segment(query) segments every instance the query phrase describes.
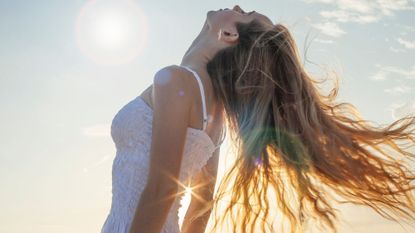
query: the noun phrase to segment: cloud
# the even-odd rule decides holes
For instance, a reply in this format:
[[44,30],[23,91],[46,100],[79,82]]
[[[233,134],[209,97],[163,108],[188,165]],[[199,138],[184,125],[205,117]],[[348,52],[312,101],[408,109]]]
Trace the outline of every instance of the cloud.
[[305,2],[310,3],[315,3],[326,4],[335,8],[329,11],[327,10],[321,11],[320,14],[323,18],[337,21],[342,23],[351,22],[361,23],[362,24],[375,22],[379,21],[382,17],[389,16],[393,16],[395,12],[407,10],[415,10],[415,5],[413,1],[405,0],[326,0],[328,1],[320,0],[304,0]]
[[322,11],[321,10],[320,15],[324,18],[337,21],[343,23],[350,22],[354,22],[362,24],[370,23],[375,22],[379,20],[379,16],[375,15],[364,15],[354,12],[352,12],[344,10],[334,10],[332,11]]
[[415,32],[415,26],[411,26],[399,24],[395,24],[394,26],[404,30],[408,32]]
[[338,8],[340,9],[349,11],[353,12],[366,13],[364,14],[372,13],[373,11],[373,1],[355,0],[337,0],[336,3]]
[[399,38],[396,40],[406,48],[409,49],[415,49],[415,41],[410,41],[400,38]]
[[407,102],[403,103],[395,103],[391,105],[388,109],[391,112],[392,118],[396,120],[400,118],[408,116],[410,114],[415,114],[415,102]]
[[331,3],[335,1],[333,0],[304,0],[305,2],[310,3]]
[[384,89],[384,92],[394,94],[402,94],[410,92],[410,91],[414,89],[413,88],[406,85],[401,85],[391,88]]
[[377,73],[370,77],[370,79],[375,80],[385,80],[386,78],[390,78],[391,76],[396,77],[403,77],[407,79],[415,79],[415,65],[408,69],[400,68],[402,67],[386,66],[382,67],[379,65],[377,66],[381,68],[377,71]]
[[391,46],[389,49],[389,50],[393,52],[398,53],[406,52],[406,50],[405,49],[397,48]]
[[318,38],[314,40],[316,42],[326,44],[332,44],[335,42],[333,40],[329,40],[321,39]]
[[326,23],[322,23],[314,24],[313,26],[318,29],[324,34],[328,36],[335,37],[339,37],[344,34],[346,34],[346,32],[339,27],[338,24],[330,22],[324,22]]
[[82,129],[82,134],[90,138],[98,138],[109,137],[110,135],[110,124],[96,124],[98,125],[89,126]]
[[403,0],[377,0],[377,8],[385,15],[393,15],[394,13],[394,11],[409,10],[413,10],[415,9],[414,5],[411,5],[411,1],[413,4],[413,1]]
[[88,173],[89,171],[101,166],[102,165],[109,161],[110,159],[113,155],[112,154],[108,154],[106,155],[105,155],[99,159],[99,160],[92,164],[88,167],[84,167],[83,170],[84,173]]

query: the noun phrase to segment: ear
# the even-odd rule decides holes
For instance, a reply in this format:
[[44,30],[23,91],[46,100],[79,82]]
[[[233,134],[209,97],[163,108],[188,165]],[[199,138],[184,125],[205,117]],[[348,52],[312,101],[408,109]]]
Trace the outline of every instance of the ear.
[[218,36],[218,40],[221,41],[228,43],[233,43],[237,42],[239,38],[239,34],[235,30],[223,29],[221,28],[219,31]]

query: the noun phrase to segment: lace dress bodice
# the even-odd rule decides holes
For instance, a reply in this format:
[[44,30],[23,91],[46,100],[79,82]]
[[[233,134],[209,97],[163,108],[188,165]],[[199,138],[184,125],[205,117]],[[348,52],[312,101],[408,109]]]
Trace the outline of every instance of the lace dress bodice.
[[[152,130],[153,111],[149,105],[139,96],[121,108],[112,120],[111,129],[111,136],[115,144],[116,152],[112,167],[112,199],[110,212],[106,219],[101,231],[101,233],[127,233],[130,227],[140,195],[146,184],[149,171],[150,153]],[[203,129],[187,128],[187,133],[185,143],[183,156],[178,181],[184,184],[188,184],[192,176],[196,174],[207,162],[214,152],[221,144],[215,145],[210,137],[205,130],[206,125],[204,120]],[[162,230],[163,233],[180,233],[178,221],[178,211],[180,207],[180,201],[184,194],[184,188],[180,186],[178,193],[183,193],[175,199]],[[206,111],[203,91],[202,94],[204,119],[206,119]],[[194,73],[201,88],[200,78]]]

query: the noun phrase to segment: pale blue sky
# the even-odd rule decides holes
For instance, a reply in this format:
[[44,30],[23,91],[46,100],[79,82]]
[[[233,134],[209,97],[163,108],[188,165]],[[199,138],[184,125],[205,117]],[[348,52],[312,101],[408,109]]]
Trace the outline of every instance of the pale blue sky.
[[[228,7],[238,4],[246,11],[256,10],[268,16],[276,23],[284,23],[292,30],[302,56],[307,34],[311,44],[307,51],[307,58],[314,63],[335,70],[341,78],[340,100],[353,103],[365,118],[381,124],[389,123],[397,117],[409,112],[415,113],[415,0],[374,0],[368,1],[346,0],[316,0],[210,1],[170,0],[134,1],[144,14],[147,28],[146,41],[143,48],[130,62],[121,64],[99,64],[84,52],[77,43],[76,21],[81,9],[87,1],[16,1],[0,1],[0,112],[2,120],[0,124],[0,207],[0,232],[15,233],[35,232],[40,233],[98,232],[109,210],[111,181],[111,164],[115,154],[115,148],[109,134],[109,125],[116,112],[125,104],[141,93],[151,82],[154,73],[163,66],[180,63],[182,56],[203,25],[207,11]],[[367,210],[360,215],[355,208],[345,208],[346,218],[352,224],[341,233],[370,232],[404,232],[397,223],[389,223]],[[305,67],[317,76],[324,75],[324,70],[309,62]]]

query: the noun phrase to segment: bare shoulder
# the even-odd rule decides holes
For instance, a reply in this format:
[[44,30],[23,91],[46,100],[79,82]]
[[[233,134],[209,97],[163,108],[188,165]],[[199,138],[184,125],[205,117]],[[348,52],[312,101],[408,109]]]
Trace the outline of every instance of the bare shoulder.
[[154,104],[154,88],[157,84],[157,88],[166,87],[164,88],[180,87],[186,84],[186,82],[182,80],[185,78],[183,78],[186,74],[179,66],[175,65],[171,65],[162,68],[157,71],[153,77],[153,81],[151,85],[146,88],[142,93],[140,93],[141,98],[150,106],[153,108]]
[[153,81],[154,81],[153,84],[158,84],[165,85],[163,84],[177,85],[184,84],[185,82],[185,76],[188,76],[187,72],[181,67],[176,65],[171,65],[162,68],[155,73]]
[[154,95],[157,91],[159,95],[169,95],[170,98],[175,97],[171,100],[178,98],[185,104],[190,104],[192,99],[191,92],[192,94],[192,85],[189,84],[188,80],[189,80],[188,76],[190,75],[186,70],[179,66],[175,65],[171,65],[162,68],[155,73],[153,80],[153,98],[154,100]]
[[[189,94],[192,92],[191,85],[185,80],[188,80],[188,72],[181,67],[176,65],[171,65],[162,68],[156,72],[153,79],[152,90],[152,99],[154,100],[154,104],[155,109],[158,101],[161,107],[170,107],[178,109],[182,107],[181,109],[185,109],[190,107],[192,102],[192,96]],[[166,102],[164,104],[160,104],[160,101]]]

